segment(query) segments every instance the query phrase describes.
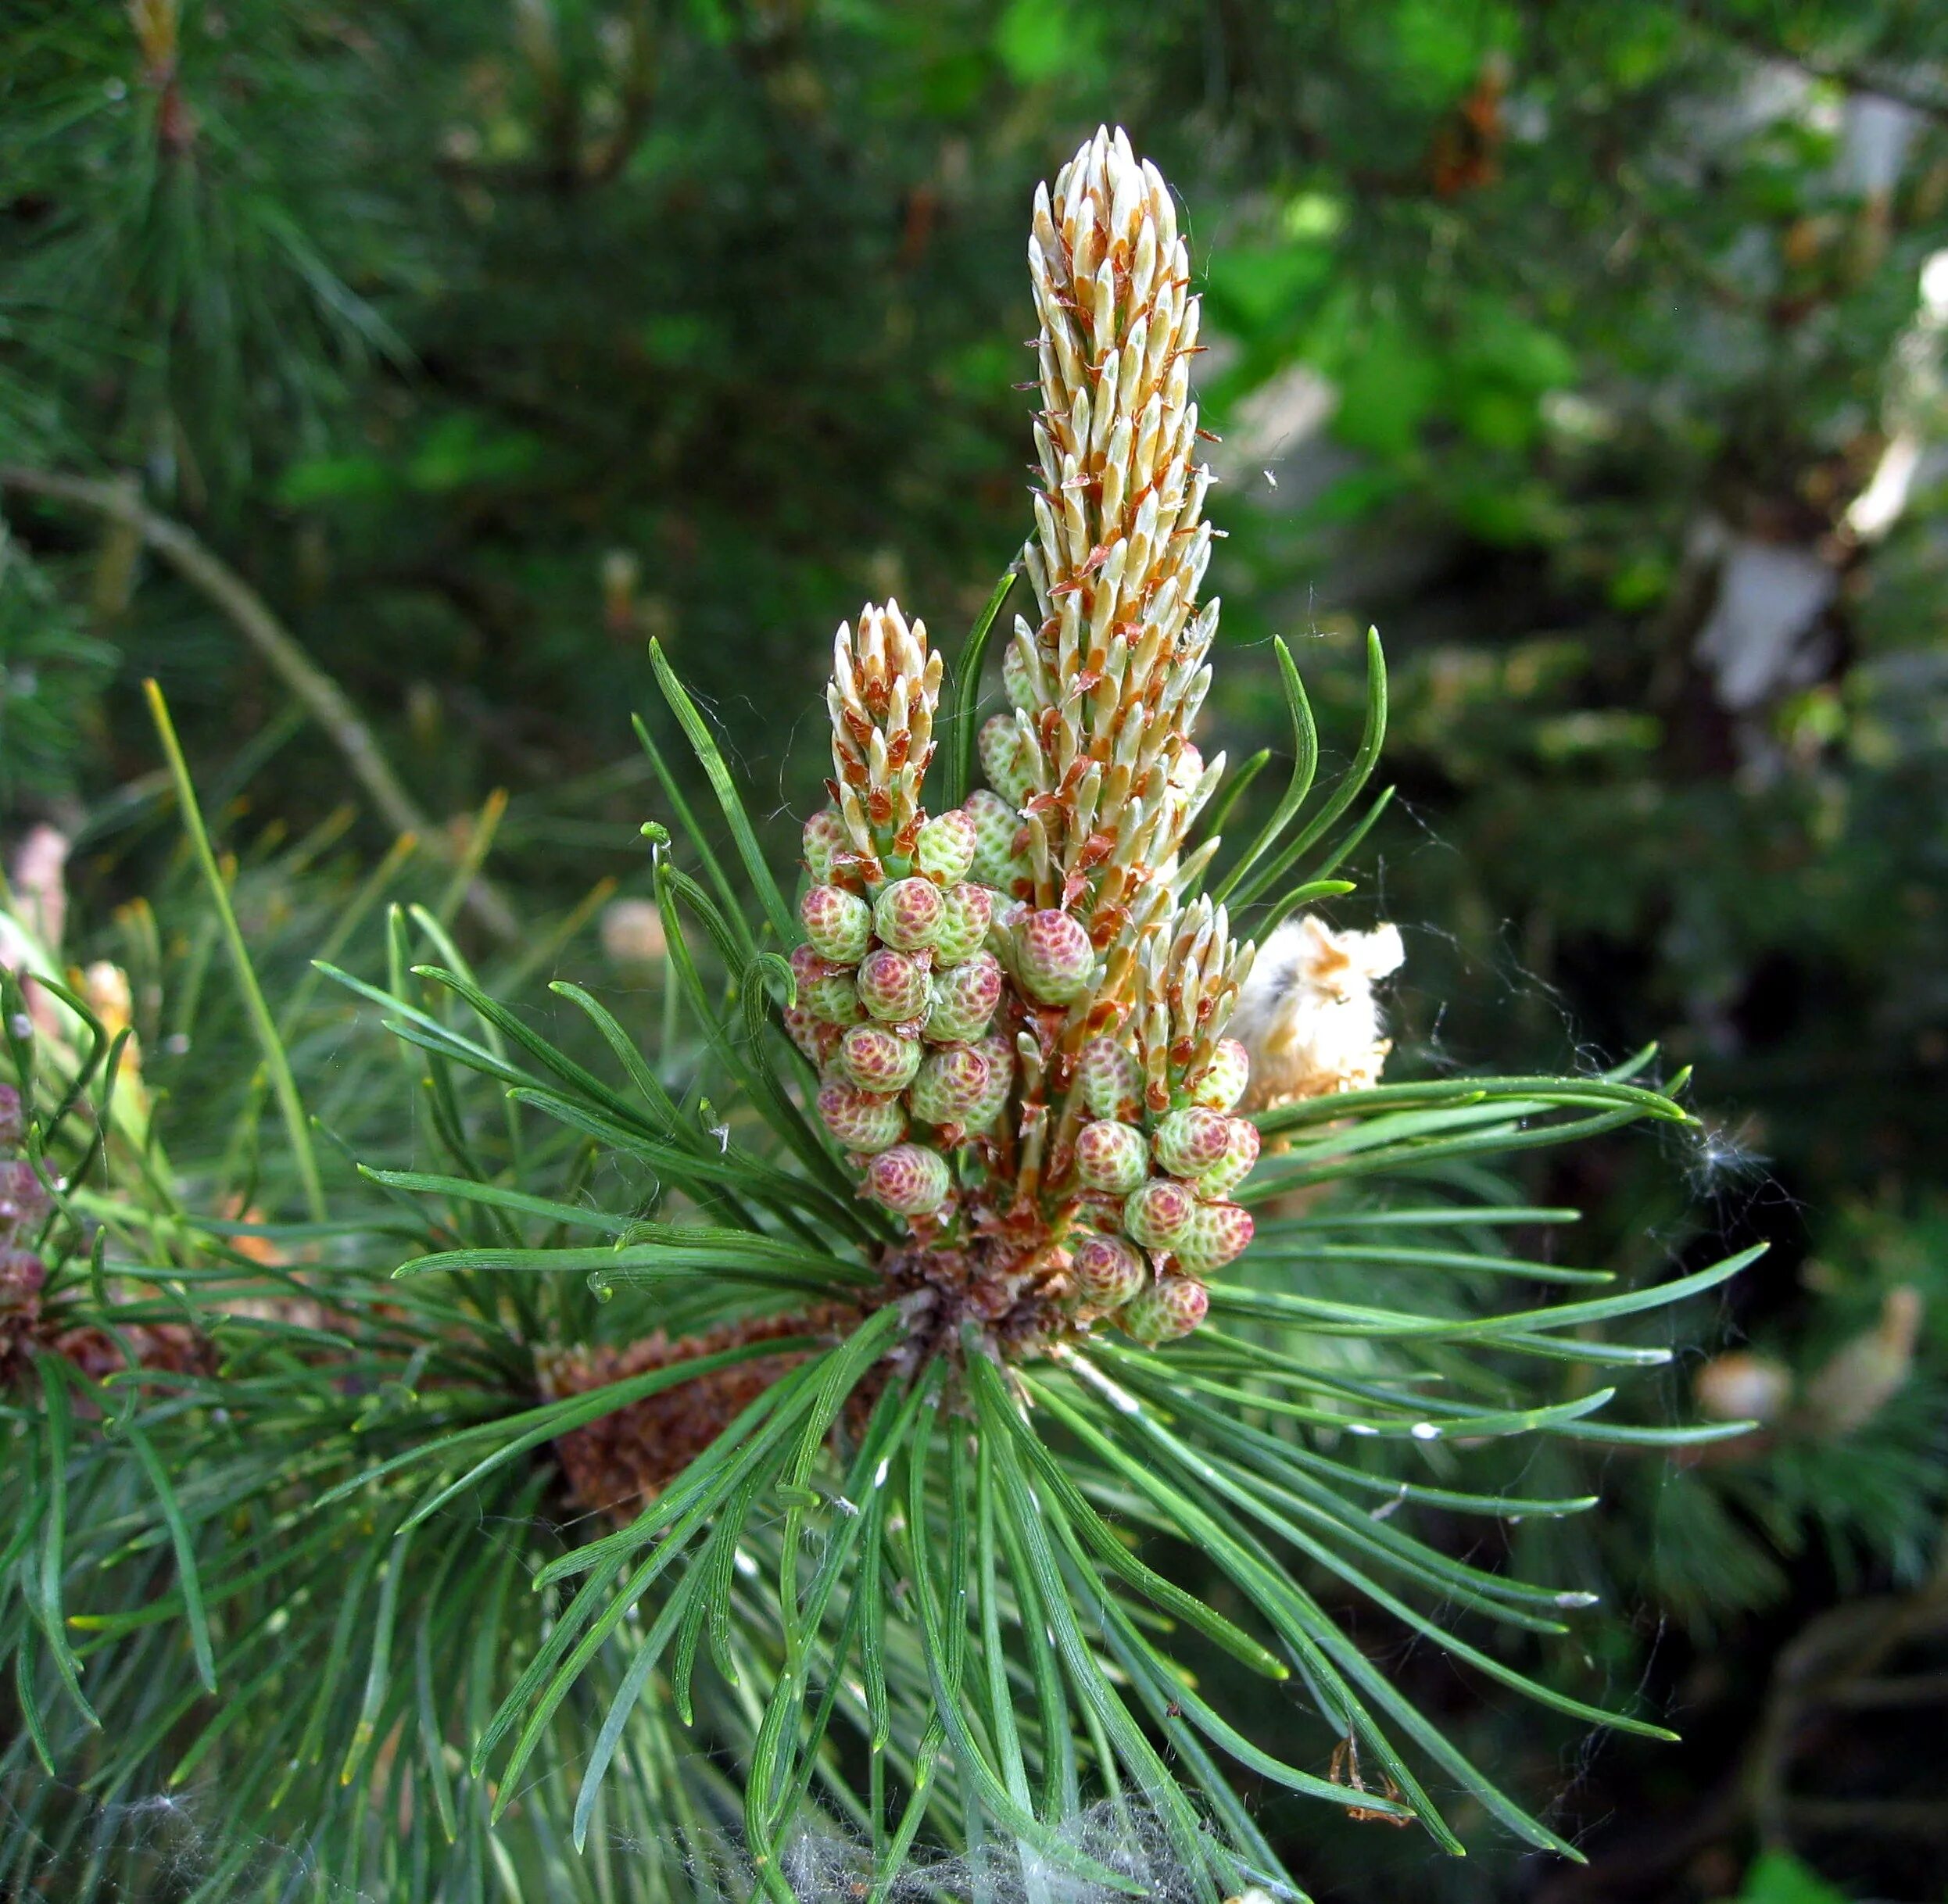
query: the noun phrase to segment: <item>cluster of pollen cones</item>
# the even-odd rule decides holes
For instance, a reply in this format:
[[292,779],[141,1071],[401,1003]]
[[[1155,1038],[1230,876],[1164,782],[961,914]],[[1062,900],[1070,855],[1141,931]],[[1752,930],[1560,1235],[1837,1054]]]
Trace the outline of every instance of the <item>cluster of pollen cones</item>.
[[1226,1029],[1252,966],[1253,947],[1233,939],[1224,908],[1194,894],[1216,842],[1185,852],[1187,833],[1223,772],[1222,756],[1207,765],[1190,737],[1208,689],[1219,602],[1199,599],[1212,534],[1201,513],[1209,483],[1190,380],[1200,313],[1168,188],[1120,132],[1101,130],[1036,197],[1028,259],[1040,324],[1035,532],[1022,553],[1036,617],[1016,617],[1001,670],[1008,707],[979,729],[980,786],[953,810],[929,815],[922,802],[943,673],[922,624],[889,601],[838,631],[831,685],[832,803],[806,825],[793,1037],[820,1072],[819,1115],[859,1169],[862,1192],[905,1221],[911,1242],[888,1256],[889,1275],[1024,1347],[1107,1321],[1151,1342],[1194,1330],[1206,1314],[1208,1279],[1246,1248],[1253,1219],[1232,1198],[1259,1157],[1258,1129],[1234,1113],[1251,1084],[1251,1056]]
[[[1151,1343],[1188,1334],[1205,1319],[1210,1280],[1248,1247],[1254,1219],[1234,1198],[1259,1156],[1259,1131],[1241,1111],[1371,1083],[1386,1056],[1372,987],[1400,961],[1398,933],[1337,932],[1310,916],[1279,928],[1259,960],[1199,888],[1218,842],[1185,843],[1224,771],[1191,738],[1209,687],[1219,602],[1199,599],[1212,539],[1191,374],[1200,316],[1168,188],[1120,132],[1099,131],[1036,199],[1028,256],[1040,324],[1035,530],[1019,560],[1034,599],[1002,650],[1006,703],[977,735],[983,784],[937,814],[924,804],[944,671],[922,623],[889,599],[838,630],[827,696],[833,761],[829,803],[806,823],[790,1034],[818,1072],[817,1113],[870,1197],[901,1222],[868,1304],[901,1301],[912,1321],[905,1355],[950,1341],[971,1319],[1000,1353],[1032,1354],[1104,1325]],[[621,1410],[563,1444],[571,1484],[585,1502],[607,1509],[655,1491],[803,1351],[784,1349]],[[568,1394],[694,1355],[838,1326],[823,1317],[759,1318],[688,1340],[553,1356],[541,1373],[549,1394]]]

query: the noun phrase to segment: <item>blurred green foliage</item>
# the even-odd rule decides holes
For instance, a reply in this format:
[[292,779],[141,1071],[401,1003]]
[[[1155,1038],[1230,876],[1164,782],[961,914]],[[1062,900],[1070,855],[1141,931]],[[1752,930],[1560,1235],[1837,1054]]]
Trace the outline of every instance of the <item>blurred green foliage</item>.
[[[1724,1463],[1629,1469],[1598,1564],[1645,1621],[1610,1666],[1701,1714],[1675,1773],[1634,1752],[1575,1766],[1574,1814],[1662,1820],[1656,1856],[1621,1829],[1591,1845],[1610,1890],[1498,1865],[1427,1877],[1427,1897],[1706,1897],[1735,1883],[1703,1856],[1752,1827],[1740,1779],[1774,1655],[1853,1595],[1921,1592],[1941,1568],[1948,1243],[1932,1185],[1948,1125],[1948,16],[1890,0],[1302,4],[1300,0],[407,0],[354,10],[310,0],[15,0],[0,38],[0,462],[124,478],[238,568],[374,722],[415,797],[442,815],[510,788],[496,859],[513,887],[557,905],[625,861],[647,800],[622,712],[650,703],[646,637],[678,656],[777,836],[814,796],[818,748],[800,728],[838,620],[892,592],[950,640],[976,610],[1022,530],[1026,456],[1029,299],[1020,256],[1029,191],[1101,116],[1121,120],[1182,189],[1207,305],[1202,393],[1219,456],[1226,661],[1211,719],[1239,757],[1280,732],[1269,635],[1316,635],[1328,747],[1357,729],[1356,633],[1376,620],[1395,659],[1393,814],[1363,850],[1369,889],[1410,933],[1397,1063],[1525,1068],[1654,1036],[1701,1070],[1717,1136],[1692,1158],[1690,1210],[1606,1152],[1549,1194],[1592,1204],[1605,1240],[1656,1262],[1700,1225],[1787,1244],[1692,1339],[1728,1326],[1807,1388],[1908,1288],[1922,1319],[1885,1403],[1846,1430],[1800,1412]],[[344,764],[214,605],[83,511],[13,493],[0,602],[0,792],[9,831],[49,818],[80,839],[77,884],[99,918],[150,877],[153,753],[134,685],[159,676],[196,753],[301,831],[342,797]],[[1867,1808],[1818,1824],[1800,1847],[1849,1888],[1937,1889],[1941,1845]],[[1549,1771],[1559,1739],[1481,1709],[1456,1716]],[[1832,1781],[1864,1806],[1882,1762],[1835,1748]],[[1382,1847],[1334,1895],[1417,1882]]]
[[84,746],[99,734],[98,698],[113,672],[116,656],[111,646],[87,632],[81,617],[41,567],[24,559],[0,524],[0,807],[36,794],[72,793]]
[[1736,1899],[1726,1901],[1726,1904],[1846,1904],[1843,1894],[1824,1881],[1796,1859],[1786,1853],[1767,1853],[1753,1863]]

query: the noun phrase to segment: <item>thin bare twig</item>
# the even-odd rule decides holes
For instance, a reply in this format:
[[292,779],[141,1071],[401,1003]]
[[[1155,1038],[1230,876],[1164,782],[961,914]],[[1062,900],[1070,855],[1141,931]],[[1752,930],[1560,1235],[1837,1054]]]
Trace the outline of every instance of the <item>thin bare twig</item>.
[[[0,488],[71,504],[132,528],[183,578],[221,610],[338,746],[379,813],[397,832],[417,835],[449,861],[460,857],[445,832],[423,812],[398,778],[369,727],[336,682],[313,662],[260,594],[181,524],[150,510],[128,486],[23,466],[0,466]],[[488,882],[476,878],[467,894],[470,911],[499,937],[512,938],[518,931],[511,909]]]

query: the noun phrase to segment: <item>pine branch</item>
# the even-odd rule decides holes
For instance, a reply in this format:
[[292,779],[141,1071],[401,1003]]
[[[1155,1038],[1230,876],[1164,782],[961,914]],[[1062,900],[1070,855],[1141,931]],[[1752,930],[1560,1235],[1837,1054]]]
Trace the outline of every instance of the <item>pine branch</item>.
[[[1250,1807],[1248,1780],[1464,1849],[1445,1806],[1470,1804],[1536,1849],[1576,1856],[1366,1636],[1369,1620],[1580,1724],[1668,1738],[1651,1716],[1605,1709],[1513,1652],[1561,1637],[1594,1597],[1445,1541],[1449,1516],[1513,1525],[1585,1512],[1577,1487],[1524,1481],[1538,1451],[1606,1439],[1662,1448],[1736,1431],[1604,1426],[1616,1390],[1582,1373],[1670,1362],[1667,1308],[1719,1290],[1756,1252],[1595,1295],[1610,1275],[1509,1236],[1563,1215],[1517,1198],[1483,1169],[1545,1143],[1688,1113],[1630,1075],[1377,1083],[1389,1050],[1373,989],[1404,957],[1398,932],[1339,932],[1308,914],[1255,947],[1196,887],[1216,843],[1188,844],[1225,775],[1193,744],[1217,619],[1189,370],[1200,318],[1169,190],[1105,128],[1037,201],[1031,259],[1043,328],[1037,535],[1020,560],[1040,620],[1017,618],[1001,667],[1011,707],[966,743],[997,589],[941,708],[945,660],[892,602],[840,630],[829,693],[833,803],[808,822],[796,916],[709,725],[658,650],[655,672],[735,846],[718,855],[645,729],[669,825],[651,821],[666,1032],[654,1056],[585,988],[522,997],[523,957],[474,972],[445,929],[467,857],[436,906],[405,902],[278,1015],[255,976],[320,929],[267,923],[250,952],[171,748],[205,888],[164,936],[195,997],[212,947],[228,946],[236,985],[198,1047],[267,1066],[312,1221],[253,1220],[291,1202],[287,1179],[257,1183],[260,1082],[226,1104],[213,1151],[145,1203],[147,1157],[63,1129],[77,1103],[107,1129],[120,1031],[88,1021],[98,1054],[37,1070],[36,1029],[9,1000],[10,1244],[29,1382],[8,1403],[28,1455],[4,1476],[0,1629],[24,1724],[0,1755],[0,1884],[13,1844],[79,1841],[89,1814],[68,1795],[206,1776],[225,1795],[221,1895],[260,1843],[297,1838],[323,1870],[424,1904],[458,1870],[520,1899],[671,1899],[698,1880],[618,1858],[632,1838],[696,1845],[741,1815],[740,1847],[704,1873],[737,1901],[893,1896],[918,1837],[1019,1861],[1030,1902],[1072,1885],[1219,1900],[1253,1886],[1301,1895]],[[1373,640],[1359,754],[1309,818],[1316,743],[1298,671],[1281,653],[1297,767],[1277,812],[1226,879],[1277,914],[1316,892],[1384,731],[1386,679]],[[250,590],[178,527],[104,485],[25,471],[0,480],[131,522],[331,717],[346,703]],[[1290,1714],[1232,1698],[1230,1662],[1291,1686]],[[116,1842],[89,1895],[139,1889],[147,1847]],[[349,755],[381,807],[406,798],[360,725]],[[363,1163],[328,1194],[309,1152],[317,1133]],[[346,1022],[374,1006],[397,1048],[388,1063]],[[958,806],[928,813],[936,730]],[[221,1187],[220,1218],[177,1215],[200,1181]]]

